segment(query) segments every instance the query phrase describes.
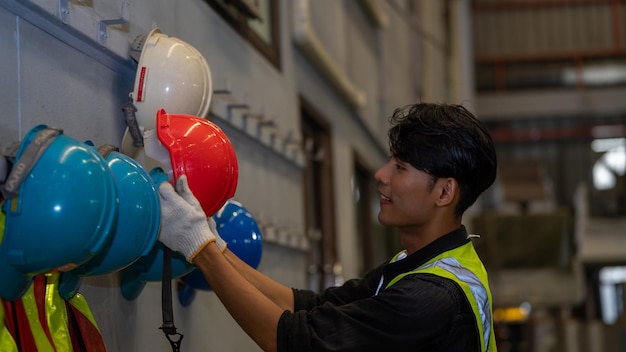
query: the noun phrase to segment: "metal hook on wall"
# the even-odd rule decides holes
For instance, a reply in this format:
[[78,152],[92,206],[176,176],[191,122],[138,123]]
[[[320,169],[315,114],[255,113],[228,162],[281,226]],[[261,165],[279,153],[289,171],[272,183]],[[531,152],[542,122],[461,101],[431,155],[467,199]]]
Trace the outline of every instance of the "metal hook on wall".
[[130,12],[128,2],[122,2],[121,17],[117,19],[101,20],[98,23],[98,40],[101,45],[105,44],[108,37],[108,26],[115,25],[125,24],[129,23],[130,17]]

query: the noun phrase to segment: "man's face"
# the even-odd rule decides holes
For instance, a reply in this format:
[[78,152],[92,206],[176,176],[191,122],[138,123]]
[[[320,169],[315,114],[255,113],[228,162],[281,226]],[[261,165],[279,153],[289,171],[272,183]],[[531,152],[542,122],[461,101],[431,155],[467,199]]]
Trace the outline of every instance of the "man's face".
[[420,228],[429,222],[436,207],[434,197],[432,193],[432,177],[427,173],[417,169],[408,163],[391,156],[387,163],[376,172],[375,177],[379,184],[380,202],[380,211],[377,217],[382,225],[402,228]]

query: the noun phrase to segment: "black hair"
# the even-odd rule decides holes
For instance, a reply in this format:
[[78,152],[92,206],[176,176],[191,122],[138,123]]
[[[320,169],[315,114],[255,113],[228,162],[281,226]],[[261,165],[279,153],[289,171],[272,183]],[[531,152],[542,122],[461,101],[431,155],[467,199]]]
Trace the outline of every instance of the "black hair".
[[397,108],[389,118],[391,127],[388,133],[390,151],[393,156],[402,161],[407,162],[414,167],[431,175],[433,185],[438,178],[451,177],[458,182],[460,189],[460,199],[454,214],[460,216],[475,202],[479,195],[491,186],[495,180],[497,171],[497,160],[493,140],[484,126],[473,114],[461,105],[421,103]]

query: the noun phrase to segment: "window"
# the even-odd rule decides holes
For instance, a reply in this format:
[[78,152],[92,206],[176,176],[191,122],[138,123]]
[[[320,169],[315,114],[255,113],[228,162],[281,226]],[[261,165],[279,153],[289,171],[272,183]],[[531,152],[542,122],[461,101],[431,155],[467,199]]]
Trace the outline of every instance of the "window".
[[622,266],[615,266],[613,267],[604,267],[600,269],[599,276],[600,279],[599,288],[601,307],[602,320],[607,324],[614,324],[619,318],[623,318],[625,312],[624,305],[626,301],[626,267]]
[[222,17],[244,38],[270,61],[277,69],[281,70],[279,25],[280,23],[278,7],[278,0],[204,0]]
[[306,101],[301,100],[302,112],[302,136],[305,144],[306,166],[304,171],[306,227],[310,242],[309,263],[308,276],[310,289],[319,292],[328,287],[340,285],[342,283],[341,266],[337,256],[337,250],[335,228],[333,190],[333,178],[331,132],[324,118]]
[[618,178],[623,177],[626,172],[626,138],[609,138],[605,139],[597,139],[593,141],[591,147],[594,152],[602,154],[593,167],[593,183],[595,188],[599,190],[609,190],[616,187]]
[[378,220],[378,213],[380,209],[378,189],[378,184],[374,177],[373,172],[369,171],[368,169],[358,156],[355,157],[354,174],[352,181],[352,191],[354,199],[356,219],[356,227],[359,238],[358,245],[360,245],[359,251],[361,255],[359,266],[359,270],[361,275],[372,269],[377,265],[380,264],[401,250],[398,230],[393,228],[381,225]]

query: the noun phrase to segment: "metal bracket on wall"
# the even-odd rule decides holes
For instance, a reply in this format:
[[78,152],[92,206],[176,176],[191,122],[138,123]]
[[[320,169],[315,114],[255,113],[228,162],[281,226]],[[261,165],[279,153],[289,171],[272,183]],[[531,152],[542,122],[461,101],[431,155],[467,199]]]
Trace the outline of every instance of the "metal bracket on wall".
[[292,164],[300,168],[305,167],[305,158],[299,142],[294,138],[295,132],[291,131],[286,136],[282,136],[277,121],[267,115],[264,108],[256,108],[249,103],[247,97],[247,92],[241,100],[232,94],[230,79],[224,81],[224,88],[214,89],[211,104],[210,115],[218,118],[226,122],[239,131],[280,156],[284,158]]
[[117,19],[101,20],[98,23],[98,40],[100,44],[104,45],[108,36],[108,26],[115,25],[125,24],[129,23],[130,17],[130,12],[129,7],[127,2],[122,2],[121,16],[123,17]]
[[67,22],[68,16],[70,12],[69,7],[69,0],[59,0],[59,17],[62,22],[66,24],[67,24]]
[[[99,43],[97,37],[98,23],[99,17],[90,7],[86,0],[0,0],[0,6],[18,17],[62,42],[90,57],[96,61],[122,74],[133,76],[135,69],[128,55],[129,48],[127,34],[121,32],[109,33],[108,40],[102,51],[103,45]],[[130,18],[127,14],[121,17]],[[123,11],[127,13],[127,7]]]
[[[61,21],[65,24],[67,24],[68,18],[69,13],[70,15],[70,9],[69,4],[70,0],[59,0],[59,17]],[[84,0],[75,0],[76,2],[83,3],[86,1]]]

